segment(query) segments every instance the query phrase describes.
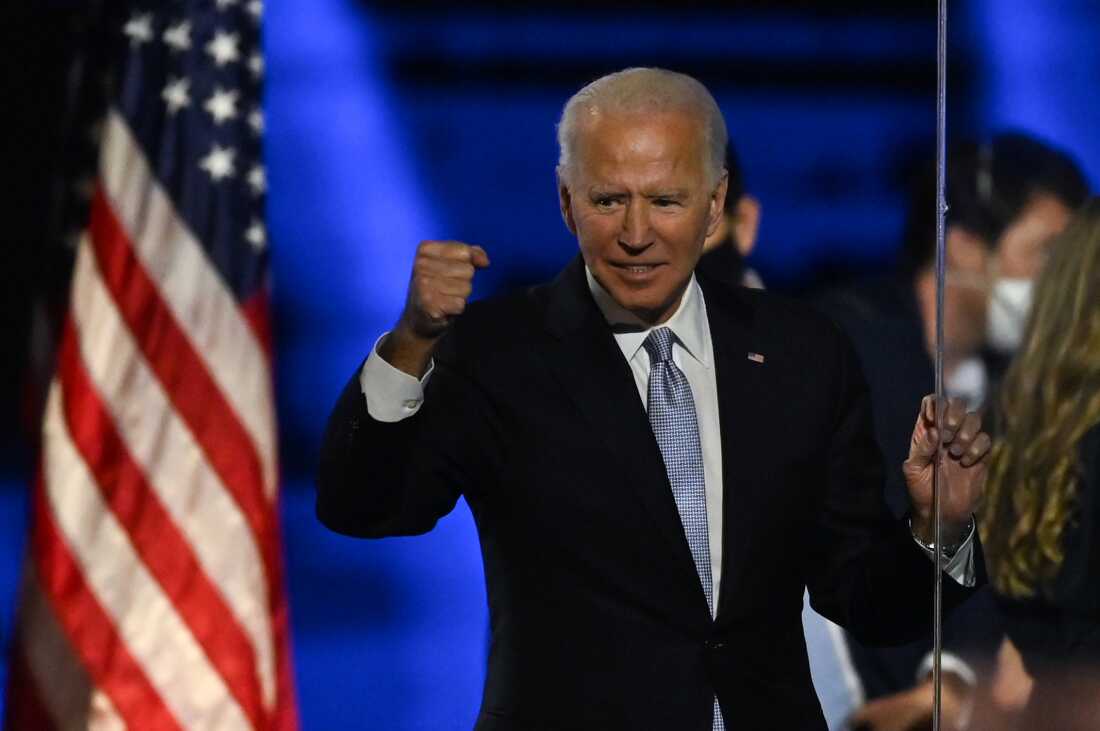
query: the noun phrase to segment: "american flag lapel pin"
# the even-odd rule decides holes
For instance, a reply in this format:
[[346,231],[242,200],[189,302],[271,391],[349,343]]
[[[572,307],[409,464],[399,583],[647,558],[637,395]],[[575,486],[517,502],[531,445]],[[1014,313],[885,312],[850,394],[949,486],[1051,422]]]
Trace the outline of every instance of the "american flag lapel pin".
[[765,358],[763,354],[753,352],[749,352],[747,356],[748,360],[760,364],[764,364]]

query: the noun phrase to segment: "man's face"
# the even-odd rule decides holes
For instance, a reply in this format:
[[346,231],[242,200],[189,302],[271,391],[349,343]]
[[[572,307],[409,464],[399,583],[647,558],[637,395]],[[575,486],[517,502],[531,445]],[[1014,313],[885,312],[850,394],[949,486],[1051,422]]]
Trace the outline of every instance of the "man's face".
[[1048,194],[1036,194],[1012,223],[1007,227],[997,243],[995,255],[996,273],[1002,277],[1032,279],[1037,277],[1043,266],[1054,238],[1066,228],[1073,212],[1056,197]]
[[672,112],[646,115],[601,115],[582,121],[577,134],[574,163],[568,179],[560,182],[561,207],[567,226],[577,236],[582,256],[597,280],[619,304],[650,324],[662,323],[672,315],[701,254],[704,239],[717,226],[721,216],[726,188],[725,176],[716,184],[711,184],[705,171],[702,127],[698,120],[684,113]]

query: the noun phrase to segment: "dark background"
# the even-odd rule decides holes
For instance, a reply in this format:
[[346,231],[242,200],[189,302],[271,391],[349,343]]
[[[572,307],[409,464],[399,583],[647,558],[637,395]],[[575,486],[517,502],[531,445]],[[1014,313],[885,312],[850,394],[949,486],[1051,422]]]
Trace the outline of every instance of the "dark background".
[[[760,242],[751,262],[770,287],[798,294],[824,282],[889,267],[899,243],[904,197],[899,168],[930,149],[934,133],[935,37],[934,2],[900,2],[580,3],[415,3],[338,0],[271,0],[266,11],[269,226],[273,243],[277,385],[285,491],[284,510],[301,712],[305,728],[458,729],[470,727],[480,698],[486,626],[481,569],[472,522],[463,504],[428,537],[361,543],[326,533],[312,518],[311,477],[324,418],[341,385],[400,309],[414,246],[422,238],[456,238],[484,245],[494,263],[478,280],[479,295],[551,277],[577,248],[560,221],[556,203],[554,126],[562,104],[581,85],[605,72],[636,65],[661,65],[697,75],[715,94],[741,156],[748,187],[764,204]],[[95,158],[84,124],[103,100],[96,83],[97,47],[117,29],[103,5],[54,1],[4,17],[3,180],[6,231],[0,311],[3,333],[0,382],[0,641],[9,642],[24,544],[27,481],[33,463],[37,389],[48,378],[51,316],[63,307],[72,228],[80,220],[81,178]],[[1028,130],[1074,151],[1092,180],[1100,179],[1097,86],[1100,55],[1100,5],[1084,0],[974,0],[950,4],[949,136],[953,141],[1011,127]]]

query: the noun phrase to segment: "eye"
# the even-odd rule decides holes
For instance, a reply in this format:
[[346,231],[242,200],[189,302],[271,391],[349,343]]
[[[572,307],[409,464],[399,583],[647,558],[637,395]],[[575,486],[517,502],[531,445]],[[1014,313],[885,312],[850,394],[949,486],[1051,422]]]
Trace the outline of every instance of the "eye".
[[679,202],[673,199],[669,198],[657,198],[653,200],[653,204],[658,207],[668,207],[672,206],[679,205]]
[[593,203],[597,208],[608,209],[614,206],[619,201],[616,197],[608,195],[593,197]]

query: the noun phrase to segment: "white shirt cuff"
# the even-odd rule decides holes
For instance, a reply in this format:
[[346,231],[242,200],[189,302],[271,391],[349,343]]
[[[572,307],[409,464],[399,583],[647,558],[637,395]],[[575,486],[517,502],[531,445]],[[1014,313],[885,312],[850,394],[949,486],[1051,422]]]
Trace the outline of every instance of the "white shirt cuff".
[[[974,563],[974,552],[973,541],[976,530],[973,522],[971,530],[952,558],[943,557],[941,569],[959,584],[966,587],[974,587],[976,583],[976,573]],[[929,549],[914,536],[913,540],[926,554],[930,560],[934,560],[934,551]]]
[[[969,664],[956,655],[948,652],[941,652],[941,670],[946,673],[950,673],[955,675],[972,688],[976,686],[977,682],[976,674]],[[916,672],[915,679],[917,683],[923,682],[933,672],[933,653],[929,652],[924,657]]]
[[[952,674],[959,678],[970,688],[970,692],[962,699],[962,705],[956,723],[958,729],[968,729],[971,724],[975,702],[974,691],[977,684],[977,677],[971,666],[959,657],[944,651],[941,655],[941,672]],[[933,669],[933,652],[928,652],[916,672],[916,682],[920,684],[932,675]]]
[[383,359],[378,353],[378,346],[388,333],[378,338],[360,372],[359,379],[361,390],[365,398],[369,415],[377,421],[391,423],[400,421],[417,413],[424,400],[424,389],[434,369],[434,360],[430,361],[428,369],[422,378],[418,379],[396,368]]

